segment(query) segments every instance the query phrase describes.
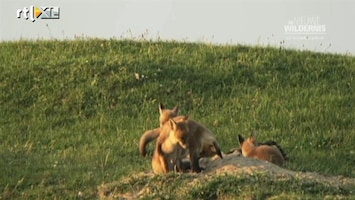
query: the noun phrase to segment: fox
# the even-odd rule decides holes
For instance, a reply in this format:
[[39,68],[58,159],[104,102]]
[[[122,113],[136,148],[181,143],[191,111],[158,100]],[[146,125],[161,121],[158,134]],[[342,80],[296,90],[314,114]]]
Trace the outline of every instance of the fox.
[[[195,121],[189,119],[188,126],[195,132],[200,132],[194,135],[199,135],[200,139],[202,138],[203,147],[199,149],[201,150],[199,157],[211,157],[217,154],[221,158],[223,158],[220,148],[216,139],[213,135],[211,131],[202,125]],[[162,127],[170,118],[174,118],[175,120],[179,120],[178,115],[180,111],[177,105],[171,110],[170,109],[166,109],[162,103],[159,103],[160,123],[160,128],[156,128],[151,130],[146,131],[140,138],[139,148],[140,154],[144,157],[147,155],[146,146],[152,141],[156,139],[159,135]]]
[[184,172],[185,170],[183,167],[181,159],[186,156],[188,147],[189,131],[188,127],[186,123],[188,116],[185,116],[180,122],[176,122],[172,119],[169,119],[169,122],[163,125],[159,136],[157,140],[155,151],[153,155],[152,162],[152,166],[154,174],[160,174],[167,173],[173,171]]
[[[218,157],[223,158],[221,150],[216,139],[211,131],[207,128],[201,124],[193,120],[189,119],[186,121],[192,136],[189,142],[190,144],[189,153],[192,166],[192,171],[197,172],[202,171],[198,164],[198,159],[202,157],[211,157],[218,154]],[[174,121],[178,122],[184,120],[184,116],[176,116],[179,112],[179,107],[177,106],[172,110],[166,109],[161,102],[159,105],[160,121],[160,125],[163,126],[171,117]],[[144,156],[147,154],[146,149],[147,144],[152,141],[158,137],[161,131],[161,128],[162,127],[147,131],[143,134],[141,138],[139,147],[141,155]]]
[[179,107],[177,104],[173,109],[169,110],[171,109],[166,109],[164,105],[161,103],[159,103],[159,108],[160,118],[159,116],[160,127],[161,127],[166,123],[164,122],[170,121],[168,120],[179,115],[180,109],[179,111]]
[[[274,146],[278,148],[282,155],[285,161],[288,161],[289,159],[287,154],[283,149],[277,142],[270,140],[271,141],[261,142],[257,142],[257,144],[255,145],[259,146],[266,145],[270,146]],[[230,149],[227,153],[226,151],[226,155],[235,153],[240,154],[242,154],[242,149],[239,147],[237,148]]]
[[[188,140],[189,148],[188,147],[189,152],[189,156],[191,164],[191,168],[192,172],[196,172],[198,173],[202,171],[202,169],[199,165],[199,159],[202,157],[211,157],[215,155],[223,159],[222,152],[215,137],[210,130],[201,124],[189,118],[186,123],[189,129],[190,136]],[[182,116],[178,116],[172,119],[177,122],[184,120]]]
[[[238,135],[238,139],[241,147],[242,155],[245,157],[251,158],[255,158],[260,160],[264,160],[275,164],[281,166],[284,164],[285,160],[287,157],[284,151],[279,149],[281,149],[280,145],[279,147],[276,142],[269,142],[269,144],[258,145],[256,139],[255,135],[251,135],[249,138],[245,139],[240,135]],[[277,145],[272,145],[275,144]]]
[[179,113],[180,112],[179,107],[177,104],[173,109],[166,109],[162,103],[159,103],[159,111],[160,115],[159,120],[160,126],[161,127],[150,130],[149,130],[144,133],[140,139],[139,149],[142,156],[145,157],[147,153],[146,148],[147,144],[154,140],[159,136],[164,123],[169,121],[169,119],[176,117]]

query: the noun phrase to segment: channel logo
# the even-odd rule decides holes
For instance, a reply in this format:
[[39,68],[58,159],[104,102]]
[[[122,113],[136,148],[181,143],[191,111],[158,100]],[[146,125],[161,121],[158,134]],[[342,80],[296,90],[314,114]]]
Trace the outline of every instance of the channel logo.
[[29,20],[33,22],[37,20],[35,19],[59,19],[60,17],[60,9],[59,7],[49,6],[44,6],[46,7],[40,6],[42,7],[36,6],[31,6],[28,8],[29,7],[25,7],[22,9],[18,9],[16,12],[17,19],[18,18],[22,18],[22,17],[27,20]]

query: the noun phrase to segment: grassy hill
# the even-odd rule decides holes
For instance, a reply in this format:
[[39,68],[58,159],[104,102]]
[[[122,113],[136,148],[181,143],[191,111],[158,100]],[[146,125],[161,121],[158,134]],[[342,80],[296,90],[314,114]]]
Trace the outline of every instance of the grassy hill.
[[274,140],[279,142],[289,154],[290,161],[285,168],[293,170],[318,172],[327,175],[341,175],[355,178],[355,79],[355,57],[348,56],[297,51],[267,47],[225,46],[170,42],[99,40],[79,40],[75,41],[25,41],[0,43],[0,190],[3,198],[43,199],[97,198],[97,186],[101,184],[116,181],[128,175],[152,170],[150,158],[141,158],[138,152],[138,141],[144,131],[158,126],[158,103],[163,102],[168,108],[180,104],[182,112],[203,123],[215,133],[224,152],[238,145],[237,134],[247,136],[256,129],[259,140]]

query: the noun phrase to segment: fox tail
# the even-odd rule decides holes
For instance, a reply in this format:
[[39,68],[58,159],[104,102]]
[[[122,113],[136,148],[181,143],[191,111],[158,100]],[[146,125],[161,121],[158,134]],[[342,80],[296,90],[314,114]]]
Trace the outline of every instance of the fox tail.
[[156,129],[146,131],[142,136],[140,139],[139,149],[140,153],[143,157],[145,157],[147,153],[146,146],[152,141],[157,138],[160,134],[161,129],[160,128],[156,128]]
[[285,160],[287,160],[285,161],[289,160],[288,156],[286,152],[284,150],[277,142],[273,141],[269,141],[261,143],[257,144],[259,145],[263,145],[276,146],[278,148],[284,159]]

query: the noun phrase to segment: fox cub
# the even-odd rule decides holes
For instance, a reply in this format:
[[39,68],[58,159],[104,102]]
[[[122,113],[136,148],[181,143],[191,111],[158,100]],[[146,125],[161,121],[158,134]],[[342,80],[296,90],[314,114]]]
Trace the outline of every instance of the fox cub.
[[[192,170],[194,172],[199,172],[202,170],[199,166],[199,157],[208,157],[212,156],[217,155],[222,159],[222,153],[216,139],[210,130],[205,127],[201,124],[193,120],[189,119],[186,122],[189,132],[188,147],[191,164]],[[160,123],[161,127],[151,130],[145,132],[140,139],[140,143],[139,147],[141,155],[146,156],[146,148],[147,144],[155,139],[160,135],[165,124],[171,119],[172,119],[176,122],[186,121],[184,116],[178,116],[179,110],[177,106],[172,110],[167,109],[161,104],[159,105],[160,119]]]
[[[189,119],[187,122],[190,131],[195,139],[196,140],[200,140],[201,146],[200,144],[201,149],[200,153],[200,157],[210,157],[216,155],[217,155],[221,158],[223,157],[219,146],[216,139],[211,131],[207,128],[201,124],[196,121]],[[160,123],[161,125],[166,123],[169,118],[173,117],[174,120],[179,121],[179,120],[185,118],[182,116],[177,116],[178,112],[179,114],[178,106],[175,106],[174,110],[165,109],[165,107],[160,103],[159,107],[160,115]]]
[[286,159],[287,158],[285,152],[274,142],[268,142],[271,144],[266,144],[258,145],[256,139],[257,138],[253,135],[252,134],[249,138],[245,139],[240,135],[238,135],[239,142],[241,146],[242,155],[245,157],[254,158],[267,161],[273,163],[277,165],[282,166]]
[[160,119],[159,117],[160,124],[160,128],[156,128],[151,130],[146,131],[142,136],[141,135],[139,147],[140,153],[142,156],[146,156],[147,153],[146,148],[147,144],[159,137],[161,130],[163,126],[163,123],[160,122],[168,122],[170,118],[176,117],[179,113],[179,107],[177,106],[173,107],[175,108],[171,110],[169,109],[165,109],[163,105],[160,102],[159,107]]
[[[195,172],[201,172],[202,169],[200,168],[199,163],[199,159],[202,157],[211,157],[215,155],[217,155],[221,158],[223,158],[221,150],[218,144],[216,139],[210,130],[201,124],[193,120],[189,119],[186,122],[189,129],[190,136],[188,141],[189,149],[188,147],[192,171]],[[184,119],[183,118],[182,116],[178,116],[174,118],[173,119],[178,122]]]
[[186,123],[187,117],[184,117],[181,121],[175,122],[172,118],[168,122],[163,125],[156,143],[156,148],[153,156],[152,163],[153,172],[157,174],[166,173],[176,170],[179,171],[184,171],[181,159],[186,156],[186,152],[188,147],[189,131],[188,127]]

